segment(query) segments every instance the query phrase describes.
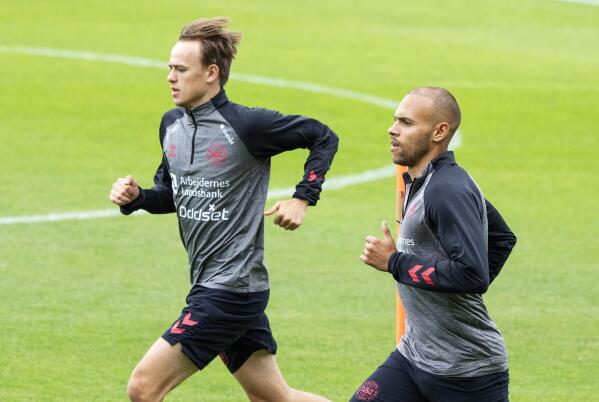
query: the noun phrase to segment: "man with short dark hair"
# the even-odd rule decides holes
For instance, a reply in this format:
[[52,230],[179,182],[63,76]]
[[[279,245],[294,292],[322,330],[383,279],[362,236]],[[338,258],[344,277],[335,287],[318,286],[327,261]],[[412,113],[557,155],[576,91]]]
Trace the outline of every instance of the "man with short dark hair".
[[[277,348],[265,311],[269,295],[268,273],[263,262],[264,215],[275,215],[274,223],[287,230],[294,230],[302,224],[307,206],[317,204],[324,179],[337,150],[338,138],[329,128],[316,120],[296,115],[284,115],[265,109],[246,107],[230,102],[223,90],[241,35],[225,30],[227,19],[216,18],[208,20],[197,20],[185,27],[171,52],[168,79],[176,108],[165,113],[160,124],[160,140],[163,152],[162,161],[154,178],[155,186],[151,189],[141,189],[132,177],[120,178],[113,185],[109,199],[120,206],[125,215],[141,208],[151,213],[177,213],[181,238],[189,257],[191,289],[181,314],[148,351],[133,371],[128,386],[129,397],[136,401],[161,401],[169,391],[219,355],[252,401],[327,401],[321,397],[288,387],[279,370],[274,356]],[[264,213],[270,169],[270,158],[279,153],[298,148],[310,148],[302,179],[291,199],[276,203]]]
[[413,402],[436,401],[442,402],[465,401],[508,401],[508,373],[507,354],[503,338],[487,312],[482,296],[507,259],[517,239],[465,170],[458,166],[448,145],[461,120],[460,109],[454,97],[446,89],[426,87],[413,90],[401,101],[394,115],[394,123],[389,130],[394,163],[409,167],[405,176],[406,190],[400,236],[397,247],[386,224],[382,223],[383,239],[367,236],[361,260],[378,270],[390,272],[398,283],[398,289],[406,314],[406,331],[395,351],[360,387],[351,401],[408,401]]

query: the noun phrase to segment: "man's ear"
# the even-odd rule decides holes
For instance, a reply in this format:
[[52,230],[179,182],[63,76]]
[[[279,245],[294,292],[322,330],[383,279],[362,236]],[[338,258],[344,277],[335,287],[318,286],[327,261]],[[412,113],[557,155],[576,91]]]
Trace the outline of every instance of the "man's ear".
[[207,71],[207,75],[206,82],[208,83],[212,83],[218,80],[219,78],[219,68],[216,64],[212,64],[208,66]]
[[438,143],[443,142],[449,135],[449,124],[446,122],[442,122],[438,124],[433,132],[433,139],[432,137],[433,142]]

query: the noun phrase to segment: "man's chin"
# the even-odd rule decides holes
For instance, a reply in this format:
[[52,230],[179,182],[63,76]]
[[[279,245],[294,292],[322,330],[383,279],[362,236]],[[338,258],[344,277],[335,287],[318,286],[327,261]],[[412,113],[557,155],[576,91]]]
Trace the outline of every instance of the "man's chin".
[[188,103],[179,101],[175,99],[173,99],[173,103],[178,107],[188,109],[190,108]]
[[402,166],[408,166],[407,162],[401,158],[393,157],[392,160],[394,164]]

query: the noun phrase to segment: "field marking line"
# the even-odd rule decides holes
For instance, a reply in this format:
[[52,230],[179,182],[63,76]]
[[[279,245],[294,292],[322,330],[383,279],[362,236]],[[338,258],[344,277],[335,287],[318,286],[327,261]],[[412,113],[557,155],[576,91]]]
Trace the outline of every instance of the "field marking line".
[[[231,73],[231,79],[256,84],[301,90],[309,92],[320,93],[354,100],[394,110],[399,102],[394,100],[387,99],[346,89],[330,87],[307,82],[268,77],[242,73]],[[152,59],[116,54],[109,54],[39,47],[0,45],[0,53],[12,53],[82,60],[116,63],[148,68],[166,69],[166,63]],[[111,209],[88,211],[53,213],[42,215],[16,216],[0,217],[0,225],[76,220],[106,218],[120,215],[120,211],[115,208]],[[389,165],[379,168],[365,171],[360,173],[330,178],[323,184],[323,189],[332,190],[340,189],[350,186],[395,176],[395,165]],[[294,193],[295,188],[290,187],[270,190],[266,197],[271,199],[287,197]],[[458,130],[451,144],[451,150],[461,146],[461,135]]]
[[558,0],[562,2],[573,3],[582,4],[586,5],[599,6],[599,0]]
[[[119,216],[121,215],[120,211],[116,206],[110,209],[59,213],[53,213],[42,215],[16,216],[0,217],[0,225],[6,225],[32,223],[64,221],[67,220],[80,220],[95,219]],[[332,190],[391,177],[395,175],[395,165],[390,165],[382,168],[370,170],[354,175],[340,176],[335,178],[327,179],[323,186],[324,189]],[[295,190],[294,186],[286,188],[281,188],[268,191],[267,199],[276,199],[291,196]],[[145,214],[145,211],[138,211],[133,214]]]
[[[153,68],[167,70],[167,63],[163,61],[139,57],[116,54],[100,53],[85,51],[67,50],[42,47],[12,46],[0,45],[0,53],[12,53],[61,58],[114,63],[129,65],[145,68]],[[230,76],[231,80],[246,82],[255,84],[301,90],[309,92],[319,93],[331,95],[338,97],[356,100],[378,106],[388,107],[393,109],[398,105],[399,101],[387,99],[346,89],[336,88],[308,82],[287,80],[285,79],[268,77],[251,74],[232,72]]]
[[0,225],[24,224],[28,223],[51,222],[70,220],[82,220],[103,218],[117,216],[121,214],[118,208],[113,208],[111,209],[88,211],[73,212],[57,213],[52,213],[44,215],[14,216],[11,216],[0,218]]

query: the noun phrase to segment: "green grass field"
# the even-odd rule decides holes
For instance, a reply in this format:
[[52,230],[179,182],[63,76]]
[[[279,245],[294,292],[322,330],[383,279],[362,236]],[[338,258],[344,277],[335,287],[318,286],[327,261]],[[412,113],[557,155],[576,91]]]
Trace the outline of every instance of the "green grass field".
[[[463,109],[463,141],[455,157],[471,173],[519,237],[519,243],[503,271],[484,298],[509,347],[512,401],[598,401],[599,349],[599,213],[599,161],[599,7],[548,0],[379,2],[257,1],[184,2],[180,1],[4,1],[0,11],[0,103],[1,173],[0,217],[111,209],[107,195],[114,178],[131,173],[148,187],[160,157],[157,128],[161,114],[171,106],[166,77],[168,55],[182,25],[199,16],[229,15],[244,37],[232,72],[308,82],[398,100],[412,87],[427,85],[445,86],[455,94]],[[179,241],[175,216],[141,216],[0,226],[0,401],[125,401],[128,374],[146,350],[178,315],[188,289],[187,257]],[[380,220],[394,221],[394,181],[393,177],[327,192],[299,231],[288,232],[266,225],[266,259],[273,287],[268,312],[279,345],[278,362],[290,385],[323,394],[336,401],[345,401],[394,347],[394,280],[359,263],[364,236],[379,233]],[[237,102],[317,117],[341,135],[340,149],[329,177],[356,173],[390,164],[386,131],[392,120],[392,109],[330,95],[230,80],[226,91]],[[244,401],[246,396],[218,360],[171,393],[171,401]],[[165,69],[14,53],[6,45],[118,54],[164,61]],[[296,185],[306,153],[300,151],[275,158],[271,183],[272,189]]]

